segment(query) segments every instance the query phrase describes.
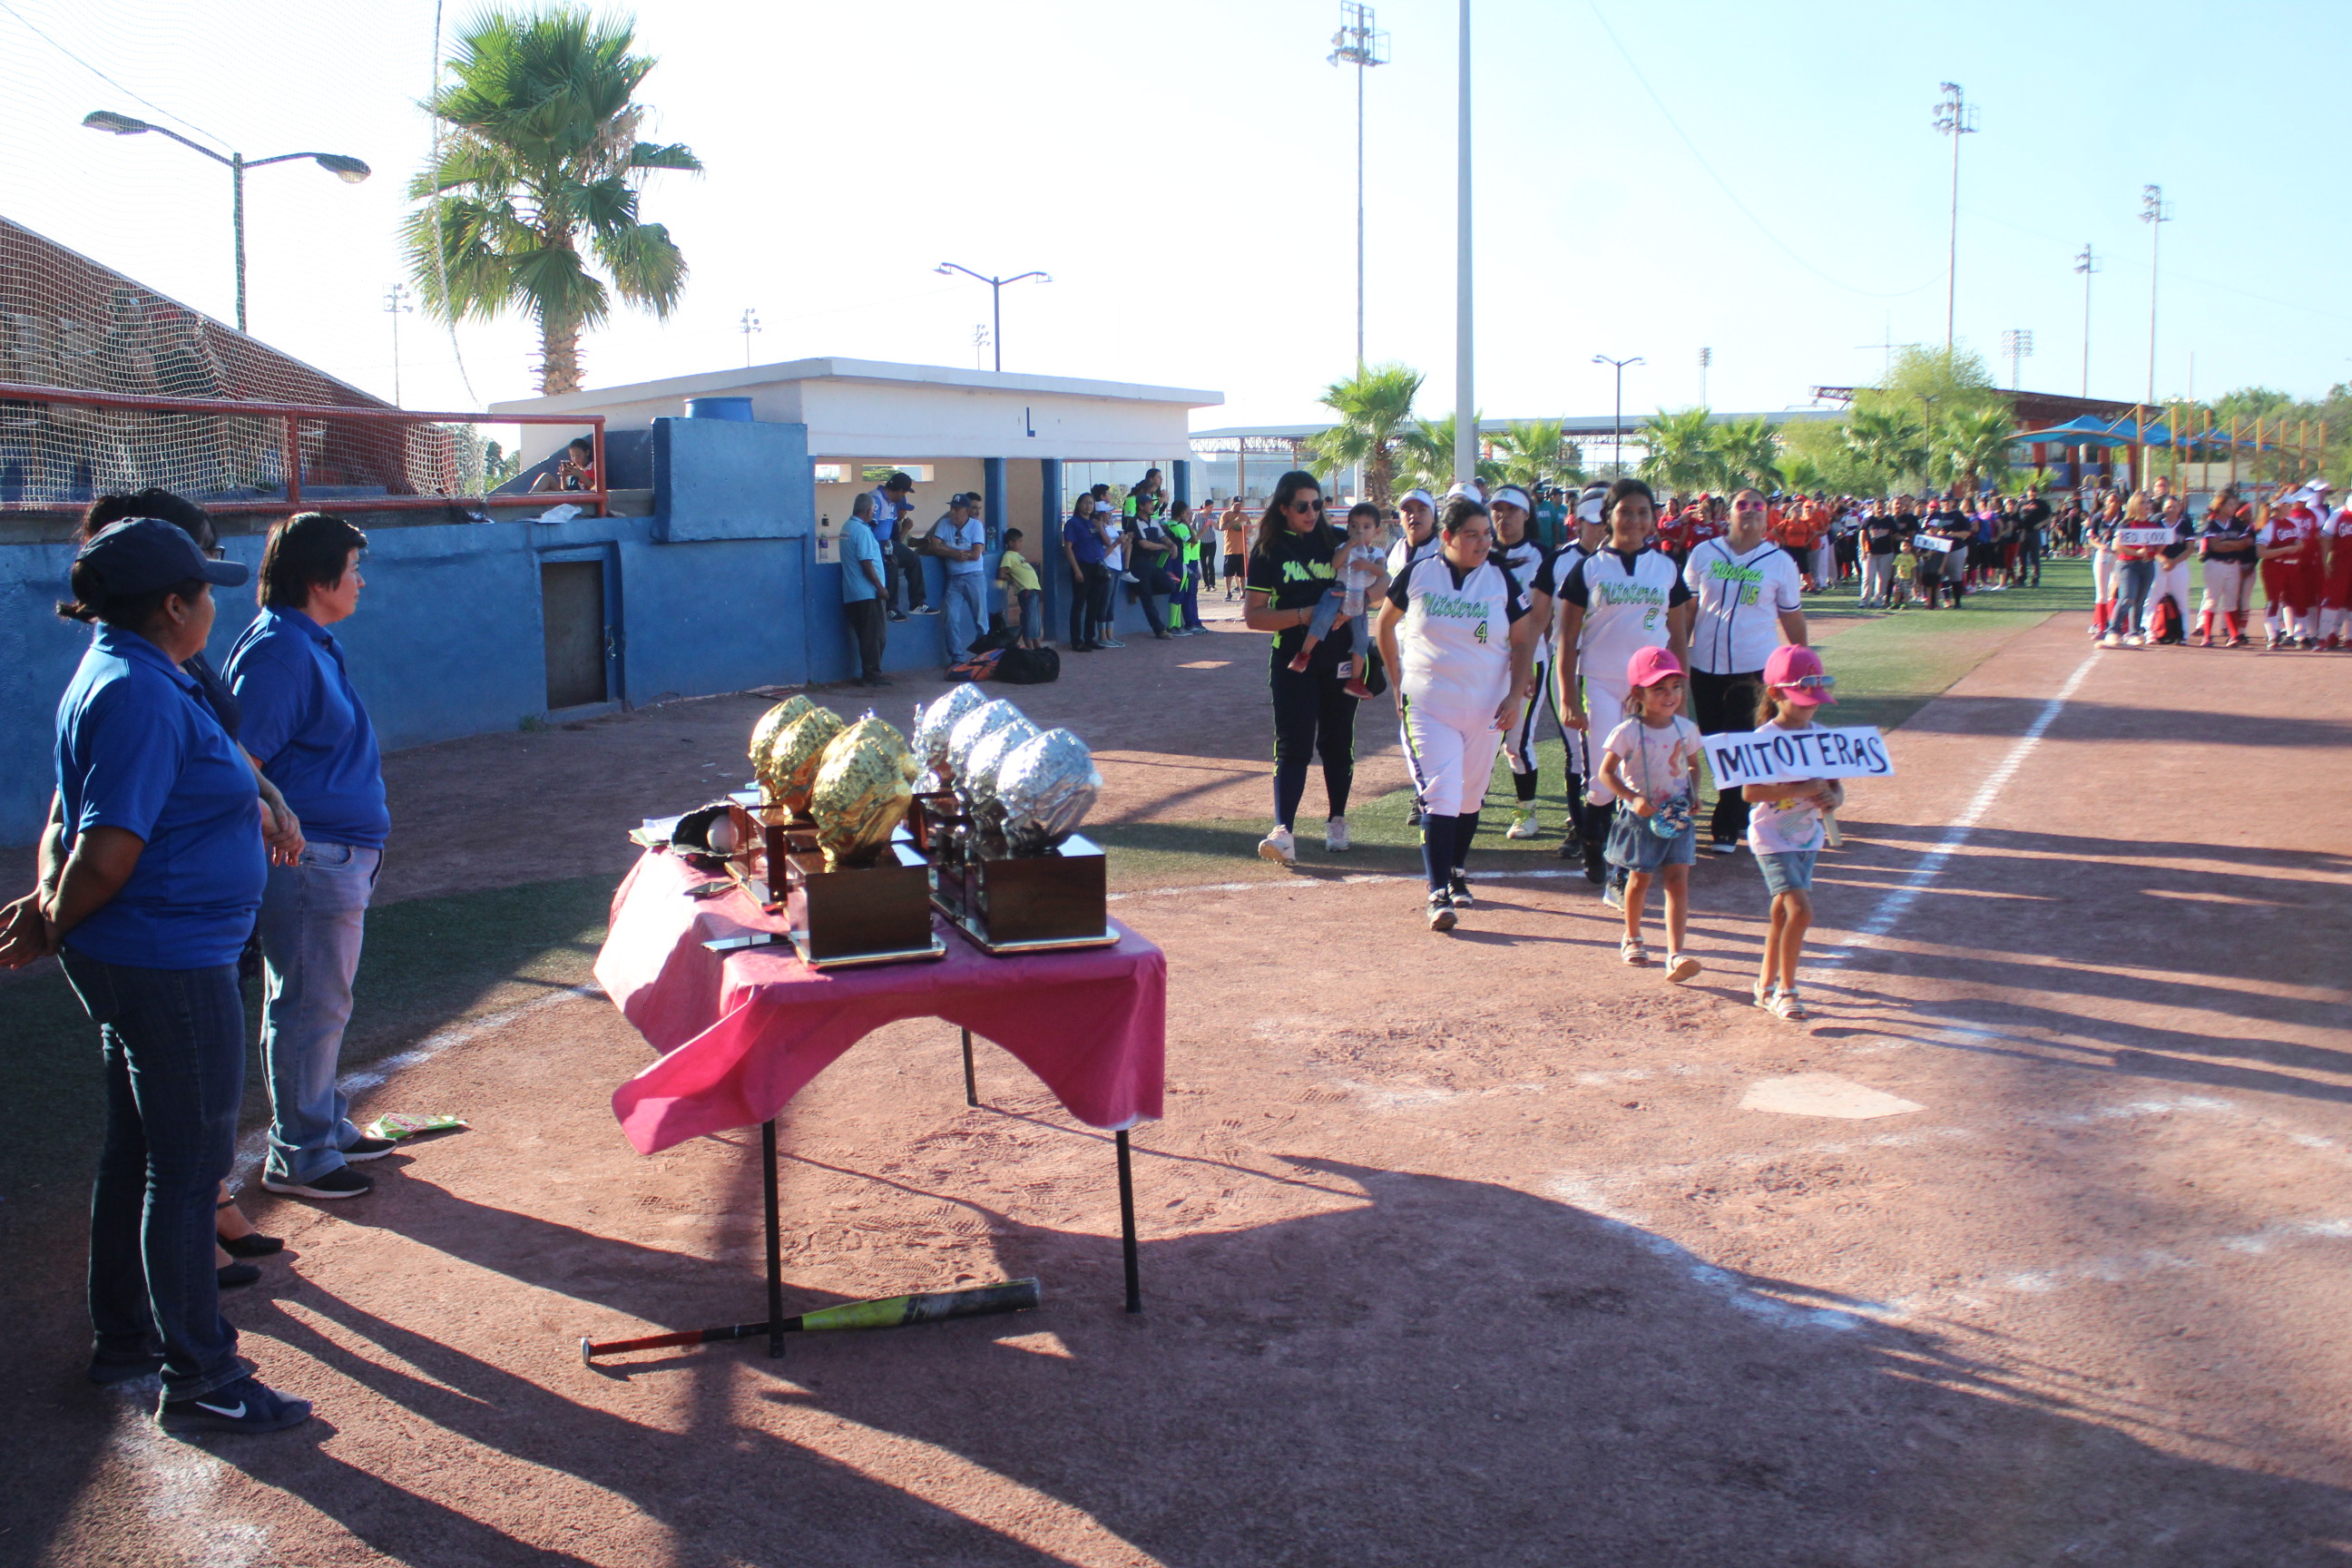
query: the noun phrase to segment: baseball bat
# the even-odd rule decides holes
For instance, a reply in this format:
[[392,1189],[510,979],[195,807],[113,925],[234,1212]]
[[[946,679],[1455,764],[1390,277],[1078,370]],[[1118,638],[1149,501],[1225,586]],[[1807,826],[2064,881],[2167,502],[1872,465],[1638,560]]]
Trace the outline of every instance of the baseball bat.
[[[897,1327],[962,1318],[1003,1314],[1035,1309],[1041,1302],[1041,1283],[1034,1277],[945,1292],[916,1293],[848,1303],[788,1318],[780,1325],[782,1332],[817,1332]],[[692,1345],[768,1335],[771,1324],[764,1321],[605,1342],[580,1341],[583,1365],[599,1355]]]

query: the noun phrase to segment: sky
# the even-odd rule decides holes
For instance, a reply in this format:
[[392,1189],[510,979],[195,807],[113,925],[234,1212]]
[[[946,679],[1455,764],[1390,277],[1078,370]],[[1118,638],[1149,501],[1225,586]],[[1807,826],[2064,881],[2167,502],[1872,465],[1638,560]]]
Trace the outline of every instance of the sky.
[[[1962,140],[1955,331],[2009,383],[2003,331],[2032,332],[2024,385],[2071,394],[2084,384],[2084,291],[2074,258],[2093,247],[2088,380],[2094,395],[2139,398],[2148,386],[2152,227],[2139,219],[2143,184],[2163,186],[2155,378],[2159,398],[2263,384],[2313,397],[2352,374],[2352,305],[2337,284],[2352,216],[2312,174],[2326,113],[2275,115],[2291,61],[2352,58],[2352,5],[2240,0],[2219,26],[2210,5],[1790,0],[1473,0],[1476,404],[1490,417],[1609,414],[1613,381],[1595,353],[1643,358],[1624,375],[1628,416],[1701,401],[1700,349],[1713,349],[1705,400],[1718,410],[1775,410],[1880,373],[1889,343],[1943,342],[1953,145],[1931,123],[1940,82],[1961,83],[1981,129]],[[1353,367],[1355,321],[1355,71],[1328,65],[1338,0],[1195,0],[1180,7],[1060,0],[736,5],[646,0],[635,12],[655,137],[692,146],[708,173],[655,176],[642,200],[689,258],[686,299],[667,322],[622,311],[583,345],[591,387],[743,364],[747,309],[758,363],[825,354],[971,367],[989,290],[932,271],[944,259],[986,273],[1050,272],[1003,291],[1005,369],[1222,391],[1194,427],[1316,420],[1321,388]],[[249,285],[254,335],[329,373],[390,397],[404,184],[427,153],[436,18],[432,0],[336,6],[274,0],[0,0],[0,213],[224,321],[235,314],[227,170],[166,141],[81,130],[86,111],[111,108],[257,157],[300,150],[358,155],[376,173],[356,187],[299,162],[247,175]],[[1381,0],[1393,61],[1367,74],[1368,355],[1425,371],[1424,413],[1453,407],[1455,9],[1452,0]],[[534,334],[522,318],[448,330],[415,314],[397,317],[403,404],[454,411],[531,394]],[[441,16],[444,55],[472,10]]]

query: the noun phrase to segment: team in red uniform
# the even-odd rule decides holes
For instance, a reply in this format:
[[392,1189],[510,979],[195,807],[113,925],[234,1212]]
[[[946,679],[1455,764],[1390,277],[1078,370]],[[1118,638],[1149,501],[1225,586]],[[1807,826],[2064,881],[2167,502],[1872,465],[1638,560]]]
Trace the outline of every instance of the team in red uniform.
[[2325,573],[2325,545],[2319,520],[2307,501],[2298,499],[2272,506],[2268,520],[2255,531],[2260,570],[2265,601],[2264,618],[2269,647],[2317,647],[2316,614],[2323,594]]

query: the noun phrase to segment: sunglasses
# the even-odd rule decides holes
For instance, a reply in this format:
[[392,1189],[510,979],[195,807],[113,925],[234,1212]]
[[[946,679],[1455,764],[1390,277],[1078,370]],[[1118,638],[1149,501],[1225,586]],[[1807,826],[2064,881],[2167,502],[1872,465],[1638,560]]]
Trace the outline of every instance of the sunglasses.
[[1802,677],[1780,684],[1782,689],[1825,690],[1832,689],[1836,683],[1834,677],[1824,674]]
[[1296,499],[1288,504],[1290,510],[1295,512],[1305,512],[1323,510],[1325,503],[1319,499],[1310,500]]

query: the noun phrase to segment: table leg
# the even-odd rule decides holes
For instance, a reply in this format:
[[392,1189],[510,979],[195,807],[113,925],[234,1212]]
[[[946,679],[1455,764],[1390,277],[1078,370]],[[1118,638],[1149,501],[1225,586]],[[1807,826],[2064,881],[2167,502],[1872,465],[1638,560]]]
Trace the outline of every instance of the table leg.
[[1139,1286],[1139,1268],[1129,1131],[1120,1129],[1115,1134],[1119,1196],[1123,1236],[1123,1256],[1128,1313],[1139,1313],[1143,1310]]
[[978,1107],[971,1030],[966,1027],[961,1029],[961,1045],[966,1101],[968,1107]]
[[783,1315],[781,1274],[781,1243],[777,1131],[773,1118],[762,1123],[762,1165],[768,1316],[766,1326],[770,1358],[781,1358],[783,1353]]

